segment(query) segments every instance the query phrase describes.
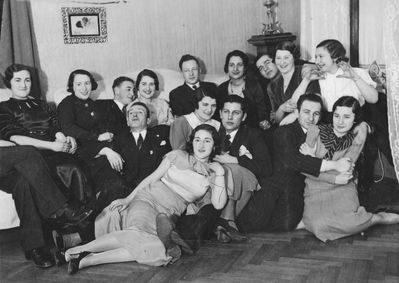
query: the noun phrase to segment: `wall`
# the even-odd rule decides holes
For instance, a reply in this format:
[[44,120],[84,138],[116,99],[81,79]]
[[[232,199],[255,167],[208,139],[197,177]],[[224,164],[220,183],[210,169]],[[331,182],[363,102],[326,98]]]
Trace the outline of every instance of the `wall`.
[[[262,29],[262,22],[266,22],[266,15],[262,0],[127,0],[127,3],[119,3],[95,5],[91,4],[79,4],[80,1],[55,0],[32,0],[32,9],[41,65],[43,71],[42,80],[48,99],[52,101],[52,95],[54,91],[65,86],[69,73],[76,68],[83,68],[95,73],[97,79],[114,77],[119,74],[145,68],[165,68],[178,69],[177,63],[182,54],[189,53],[194,54],[204,61],[208,73],[223,73],[223,66],[226,53],[234,49],[240,49],[249,53],[255,54],[255,48],[246,42],[253,34],[260,34]],[[61,7],[81,7],[97,6],[106,7],[108,36],[108,42],[95,44],[64,44],[61,11]],[[299,30],[299,1],[279,0],[279,7],[280,19],[286,31],[294,31],[298,36]],[[82,1],[83,2],[115,2],[107,0]]]

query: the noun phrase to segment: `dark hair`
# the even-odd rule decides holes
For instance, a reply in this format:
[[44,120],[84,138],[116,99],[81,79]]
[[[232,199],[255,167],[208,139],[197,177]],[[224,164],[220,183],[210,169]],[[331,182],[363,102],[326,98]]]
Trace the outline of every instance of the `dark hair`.
[[346,50],[342,44],[342,43],[337,40],[333,39],[328,39],[319,43],[316,47],[317,48],[325,48],[329,53],[332,59],[336,59],[336,63],[337,63],[342,60],[347,62],[349,58],[345,57],[346,53]]
[[300,56],[299,48],[296,46],[294,42],[290,41],[282,41],[276,45],[276,53],[278,49],[279,50],[284,50],[289,51],[292,55],[294,59],[294,60],[298,60]]
[[319,103],[323,108],[323,104],[322,99],[320,95],[315,93],[307,93],[300,96],[297,102],[297,108],[299,112],[304,101],[311,101],[317,103]]
[[275,54],[265,53],[261,53],[259,54],[255,57],[254,64],[256,68],[256,64],[259,59],[264,56],[268,56],[274,63],[275,58],[274,60]]
[[193,142],[196,132],[201,131],[199,130],[204,130],[210,133],[214,142],[214,147],[209,157],[209,160],[212,161],[215,156],[221,153],[221,147],[220,138],[218,133],[216,129],[212,126],[208,124],[201,124],[194,129],[191,134],[189,140],[186,144],[186,150],[191,156],[194,152],[193,147]]
[[209,89],[205,89],[201,87],[200,87],[196,89],[195,92],[194,96],[197,102],[195,106],[195,109],[198,109],[199,107],[199,102],[206,96],[216,100],[216,94],[212,91]]
[[362,110],[359,101],[355,98],[351,96],[342,96],[335,102],[333,106],[332,111],[334,113],[337,107],[347,107],[351,108],[353,113],[354,113],[355,117],[354,121],[354,125],[362,121]]
[[159,81],[157,76],[156,73],[151,70],[147,69],[143,69],[137,76],[136,81],[136,89],[138,90],[139,85],[143,77],[146,76],[153,78],[155,86],[155,90],[159,91]]
[[198,67],[200,66],[199,63],[198,59],[195,57],[189,54],[186,54],[182,56],[179,61],[179,66],[180,70],[182,70],[182,66],[184,62],[188,61],[193,60],[197,63]]
[[113,82],[112,89],[116,88],[114,87],[119,87],[123,82],[128,81],[132,83],[133,83],[133,85],[135,84],[134,80],[128,77],[124,76],[119,76],[121,77],[117,77]]
[[247,55],[243,52],[240,50],[234,50],[230,52],[226,55],[226,57],[224,67],[224,72],[227,73],[228,73],[228,67],[231,57],[239,57],[242,59],[244,67],[244,73],[246,73],[248,67],[249,59]]
[[5,70],[4,77],[4,82],[5,86],[9,89],[11,89],[11,81],[13,77],[15,72],[19,72],[24,70],[29,72],[32,80],[32,73],[29,67],[25,65],[19,64],[12,64]]
[[67,91],[73,94],[74,94],[73,87],[74,79],[76,75],[85,75],[89,77],[91,84],[91,90],[96,90],[98,86],[98,85],[93,76],[90,72],[87,71],[82,69],[77,69],[70,73],[67,84]]
[[241,105],[241,110],[242,108],[243,113],[247,113],[248,109],[247,110],[247,105],[244,98],[241,97],[237,95],[228,95],[226,99],[224,100],[224,104],[227,103],[237,103]]
[[131,108],[135,106],[141,106],[145,108],[146,110],[146,117],[149,118],[150,118],[150,111],[148,107],[145,103],[141,102],[133,102],[129,103],[126,107],[126,108],[125,112],[127,118],[128,114],[128,113]]

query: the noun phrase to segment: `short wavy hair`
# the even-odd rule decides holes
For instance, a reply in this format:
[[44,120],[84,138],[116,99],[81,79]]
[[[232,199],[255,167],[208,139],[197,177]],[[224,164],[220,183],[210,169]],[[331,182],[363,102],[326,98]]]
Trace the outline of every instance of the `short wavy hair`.
[[85,75],[89,77],[91,84],[91,89],[92,91],[97,89],[98,85],[96,81],[91,73],[85,70],[81,69],[77,69],[70,73],[67,84],[67,91],[73,94],[74,94],[73,86],[74,80],[76,75]]
[[24,70],[29,72],[32,80],[32,75],[31,68],[25,65],[21,64],[12,64],[5,70],[4,77],[4,81],[3,79],[5,86],[9,89],[11,89],[11,81],[13,77],[15,72],[19,72]]
[[298,47],[296,46],[294,42],[290,41],[282,41],[276,45],[276,52],[279,50],[285,50],[291,53],[294,59],[294,60],[298,60],[300,57],[300,52]]
[[197,102],[195,106],[195,109],[197,109],[199,108],[199,104],[202,99],[206,96],[216,100],[214,101],[217,101],[216,95],[213,91],[209,89],[205,89],[201,87],[200,87],[195,90],[194,98],[195,98]]
[[224,67],[224,72],[227,73],[228,73],[228,67],[231,57],[239,57],[242,59],[244,67],[244,73],[246,74],[248,67],[249,62],[249,58],[243,51],[239,50],[234,50],[230,52],[226,55],[226,57]]
[[359,122],[363,121],[363,115],[361,106],[358,100],[355,98],[351,96],[342,96],[335,102],[332,109],[333,114],[337,108],[338,107],[347,107],[351,108],[355,116],[354,122],[354,126],[358,124]]
[[143,77],[146,76],[151,77],[154,81],[155,86],[155,90],[158,91],[159,89],[159,81],[158,77],[154,71],[148,69],[144,69],[137,75],[136,82],[136,90],[138,90],[140,83]]
[[193,147],[193,142],[195,135],[195,133],[201,130],[204,130],[210,133],[214,142],[214,146],[212,151],[209,157],[209,160],[212,161],[215,156],[221,153],[221,144],[219,135],[216,129],[212,126],[208,124],[201,124],[194,129],[191,134],[189,140],[186,144],[186,150],[191,156],[194,152]]
[[135,106],[141,106],[145,108],[146,110],[146,117],[147,119],[150,118],[150,111],[148,107],[145,103],[138,101],[134,102],[132,102],[127,105],[125,110],[125,114],[127,118],[128,116],[128,114],[131,108]]
[[348,62],[349,60],[346,56],[346,50],[340,41],[339,41],[335,39],[328,39],[319,43],[316,47],[317,48],[325,48],[328,52],[333,60],[336,60],[336,62],[343,61]]
[[181,71],[182,69],[182,67],[183,63],[189,61],[194,60],[197,64],[198,68],[200,66],[199,61],[196,57],[190,54],[187,54],[183,55],[180,59],[178,65],[179,63],[179,67]]

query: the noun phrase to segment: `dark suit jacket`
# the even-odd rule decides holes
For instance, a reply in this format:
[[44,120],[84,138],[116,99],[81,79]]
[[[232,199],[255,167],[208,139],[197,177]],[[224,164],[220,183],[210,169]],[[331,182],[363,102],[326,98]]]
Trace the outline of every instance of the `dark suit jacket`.
[[[265,120],[269,120],[269,114],[267,109],[265,100],[265,96],[260,85],[257,81],[248,79],[247,78],[244,93],[244,98],[246,102],[248,110],[247,113],[247,119],[245,120],[245,124],[253,128],[259,128],[259,122]],[[217,112],[222,109],[225,101],[229,94],[228,95],[229,80],[219,85],[218,89],[217,98],[217,103],[218,107]]]
[[[195,91],[185,83],[184,84],[172,90],[169,95],[169,103],[173,116],[180,116],[192,113],[197,107],[198,103],[194,96]],[[216,96],[217,89],[216,85],[212,83],[208,82],[200,82],[200,87],[215,94]]]
[[[239,129],[235,136],[233,141],[230,147],[229,154],[237,158],[239,164],[254,173],[257,178],[259,183],[263,182],[264,178],[270,176],[272,173],[272,163],[270,154],[268,149],[264,141],[262,134],[259,130],[251,128],[243,124]],[[241,146],[245,146],[252,155],[253,158],[251,159],[244,155],[239,157],[239,150]],[[224,139],[226,135],[225,129],[223,128],[220,133],[222,142],[222,148],[224,148]]]
[[274,172],[272,179],[273,184],[281,190],[303,193],[305,176],[301,174],[301,172],[310,174],[315,176],[319,176],[322,160],[320,159],[304,155],[299,152],[299,147],[306,140],[306,136],[297,119],[294,123],[277,128],[274,134],[274,154],[273,158],[274,162],[273,167]]
[[170,144],[168,139],[168,135],[162,129],[158,130],[156,126],[150,129],[147,129],[147,133],[140,151],[137,146],[133,136],[130,132],[115,136],[115,150],[121,155],[124,160],[123,176],[129,185],[133,189],[146,177],[152,173],[160,164],[164,155],[171,150]]

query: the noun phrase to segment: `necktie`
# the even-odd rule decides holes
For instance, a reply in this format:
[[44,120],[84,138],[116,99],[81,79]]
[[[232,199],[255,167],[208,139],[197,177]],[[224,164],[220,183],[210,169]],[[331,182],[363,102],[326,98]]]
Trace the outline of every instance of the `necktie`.
[[126,115],[126,111],[127,105],[124,105],[122,109],[122,113],[125,115]]
[[139,149],[140,150],[143,144],[143,138],[141,134],[140,133],[137,141],[137,146]]
[[228,133],[225,137],[224,142],[224,152],[228,152],[229,151],[231,146],[231,142],[230,139],[231,137]]
[[196,85],[193,85],[192,87],[195,92],[198,88]]

